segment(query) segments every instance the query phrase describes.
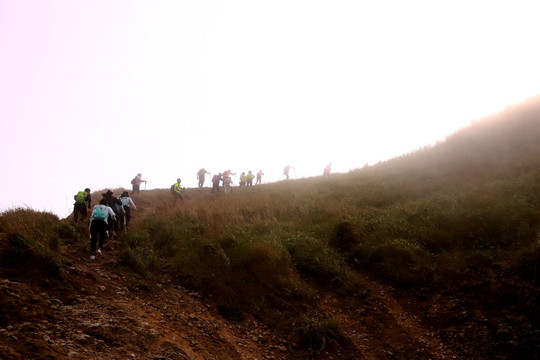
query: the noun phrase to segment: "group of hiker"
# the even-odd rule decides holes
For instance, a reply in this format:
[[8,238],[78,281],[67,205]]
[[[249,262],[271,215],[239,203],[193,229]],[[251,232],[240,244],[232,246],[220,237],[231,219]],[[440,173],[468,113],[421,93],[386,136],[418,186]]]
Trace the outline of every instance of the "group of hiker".
[[[105,236],[117,237],[116,232],[120,229],[119,221],[123,220],[124,229],[127,230],[131,217],[131,209],[136,210],[135,204],[126,190],[118,197],[113,196],[113,192],[109,190],[102,194],[102,198],[99,203],[92,208],[92,199],[89,187],[83,191],[79,191],[74,197],[75,202],[73,213],[73,219],[76,223],[80,219],[84,221],[88,214],[88,210],[92,209],[89,227],[91,242],[91,260],[95,259],[95,254],[102,254],[102,248]],[[220,183],[225,194],[230,194],[233,182],[231,176],[236,175],[230,169],[212,176],[212,193],[220,192]],[[255,186],[262,183],[263,170],[259,170],[255,175],[250,171],[240,173],[239,187],[249,186],[253,186],[253,180],[256,179]],[[171,186],[171,192],[174,197],[174,201],[180,200],[184,202],[184,189],[181,185],[181,179],[177,177],[177,182]],[[142,179],[142,174],[138,173],[131,181],[132,187],[132,194],[140,194],[140,184],[148,182]],[[207,174],[211,173],[202,167],[197,173],[198,187],[202,189]],[[288,165],[283,169],[283,175],[289,180],[289,171],[295,167]],[[331,162],[323,169],[323,175],[329,175],[331,170]]]
[[[237,175],[229,169],[221,173],[214,174],[212,178],[212,193],[219,192],[220,188],[220,183],[225,193],[230,193],[230,188],[233,182],[232,181],[231,175]],[[250,170],[247,174],[243,171],[240,175],[239,187],[249,186],[253,186],[253,180],[256,179],[255,185],[258,185],[262,183],[262,177],[264,174],[262,170],[259,170],[255,176]],[[211,174],[205,168],[201,168],[197,173],[198,185],[199,188],[203,187],[206,174]],[[290,180],[290,170],[295,168],[287,164],[282,172],[286,180]],[[323,175],[326,176],[330,174],[331,170],[331,163],[328,163],[323,171]]]
[[[225,194],[230,193],[233,182],[231,176],[236,174],[229,169],[221,173],[214,174],[212,178],[212,193],[219,192],[220,190],[220,183],[222,183],[222,187]],[[242,172],[240,175],[239,187],[249,186],[253,186],[253,181],[256,177],[256,185],[262,183],[262,177],[264,174],[262,170],[259,170],[255,176],[252,171],[248,171],[248,173]],[[203,187],[205,174],[211,174],[203,168],[197,174],[199,181],[199,187]]]
[[214,174],[212,178],[212,193],[217,192],[219,192],[220,188],[220,182],[224,183],[223,184],[223,189],[225,194],[226,194],[230,193],[231,189],[232,181],[231,175],[236,175],[236,173],[232,173],[231,169],[227,170],[222,173]]
[[[90,217],[89,228],[91,243],[91,254],[90,259],[94,261],[96,254],[102,255],[102,248],[106,236],[118,237],[116,233],[122,227],[126,232],[132,216],[131,209],[136,210],[136,206],[128,191],[123,191],[119,197],[115,197],[113,191],[109,190],[102,194],[102,198],[99,203],[92,208],[92,199],[89,187],[83,191],[79,191],[74,197],[75,201],[73,213],[73,218],[76,223],[79,219],[79,215],[84,222],[88,214],[88,210],[92,209]],[[140,178],[141,174],[136,175],[140,181],[135,184],[132,180],[133,190],[132,194],[140,192],[140,184],[145,181]]]

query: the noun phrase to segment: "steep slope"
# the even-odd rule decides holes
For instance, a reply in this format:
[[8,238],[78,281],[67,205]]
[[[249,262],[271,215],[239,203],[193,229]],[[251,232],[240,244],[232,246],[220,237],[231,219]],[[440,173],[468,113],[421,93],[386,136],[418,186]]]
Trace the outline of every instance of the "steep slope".
[[323,342],[310,351],[300,349],[291,339],[279,335],[255,319],[247,317],[241,321],[227,321],[219,313],[210,299],[203,299],[199,294],[175,284],[165,274],[148,288],[134,285],[133,280],[117,269],[118,248],[113,241],[97,261],[91,261],[71,249],[66,249],[74,264],[65,268],[65,284],[48,289],[31,279],[8,280],[3,278],[0,283],[0,307],[4,316],[0,324],[0,351],[5,359],[106,359],[279,359],[310,358],[317,359],[338,358],[355,359],[359,358],[374,359],[388,358],[409,359],[412,353],[417,358],[453,359],[451,350],[433,336],[433,330],[422,325],[417,316],[404,310],[386,286],[370,281],[370,296],[362,300],[338,296],[330,291],[320,291],[320,312],[332,318],[346,333],[349,340],[341,347]]
[[210,194],[208,189],[186,189],[186,204],[174,204],[167,189],[147,191],[133,197],[138,207],[129,233],[106,243],[103,256],[94,261],[89,260],[87,225],[22,208],[0,214],[0,355],[6,359],[444,359],[535,359],[540,357],[538,272],[540,257],[540,99],[533,100],[476,123],[435,146],[372,167],[345,174],[264,185],[250,189],[233,188],[233,195]]

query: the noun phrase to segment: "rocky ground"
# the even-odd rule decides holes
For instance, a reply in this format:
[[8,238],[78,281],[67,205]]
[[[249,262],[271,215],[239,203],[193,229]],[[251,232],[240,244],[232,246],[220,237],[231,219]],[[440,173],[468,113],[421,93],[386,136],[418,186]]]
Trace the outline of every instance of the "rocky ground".
[[[0,359],[246,359],[445,359],[486,358],[487,352],[482,333],[490,330],[479,320],[460,322],[455,319],[472,317],[456,298],[453,303],[446,298],[433,298],[425,302],[369,278],[364,279],[369,294],[364,298],[342,297],[321,288],[319,308],[323,315],[332,319],[343,332],[343,341],[314,344],[311,348],[298,344],[294,336],[277,334],[255,319],[247,316],[240,321],[225,320],[210,299],[204,299],[197,293],[179,286],[164,275],[149,288],[136,285],[117,268],[115,248],[93,261],[74,249],[65,249],[71,253],[73,261],[64,274],[69,290],[41,283],[32,277],[14,279],[0,278]],[[451,322],[442,327],[437,324],[442,318]],[[477,314],[474,318],[482,319],[483,314]]]

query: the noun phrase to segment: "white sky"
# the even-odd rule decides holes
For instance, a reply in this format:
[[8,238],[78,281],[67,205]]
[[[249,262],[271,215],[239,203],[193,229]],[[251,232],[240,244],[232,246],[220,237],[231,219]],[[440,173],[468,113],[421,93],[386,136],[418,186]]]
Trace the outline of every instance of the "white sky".
[[344,172],[406,153],[439,140],[473,120],[540,93],[539,1],[404,1],[230,0],[226,1],[48,0],[0,0],[0,211],[17,206],[28,206],[66,216],[72,210],[73,194],[89,186],[92,190],[130,186],[130,179],[140,171],[148,181],[147,189],[168,187],[180,176],[185,187],[196,186],[196,171],[203,166],[214,174],[230,168],[235,172],[264,170],[263,182],[281,180],[284,165],[294,165],[296,178],[319,175],[330,160],[335,172]]

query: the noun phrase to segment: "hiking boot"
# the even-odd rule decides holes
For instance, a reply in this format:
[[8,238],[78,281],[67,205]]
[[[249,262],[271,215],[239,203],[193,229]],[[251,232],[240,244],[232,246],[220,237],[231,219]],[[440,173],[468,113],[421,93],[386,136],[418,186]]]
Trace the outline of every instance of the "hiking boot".
[[102,250],[99,248],[97,251],[98,254],[101,255],[102,255]]
[[90,258],[91,260],[95,260],[95,255],[91,255]]

